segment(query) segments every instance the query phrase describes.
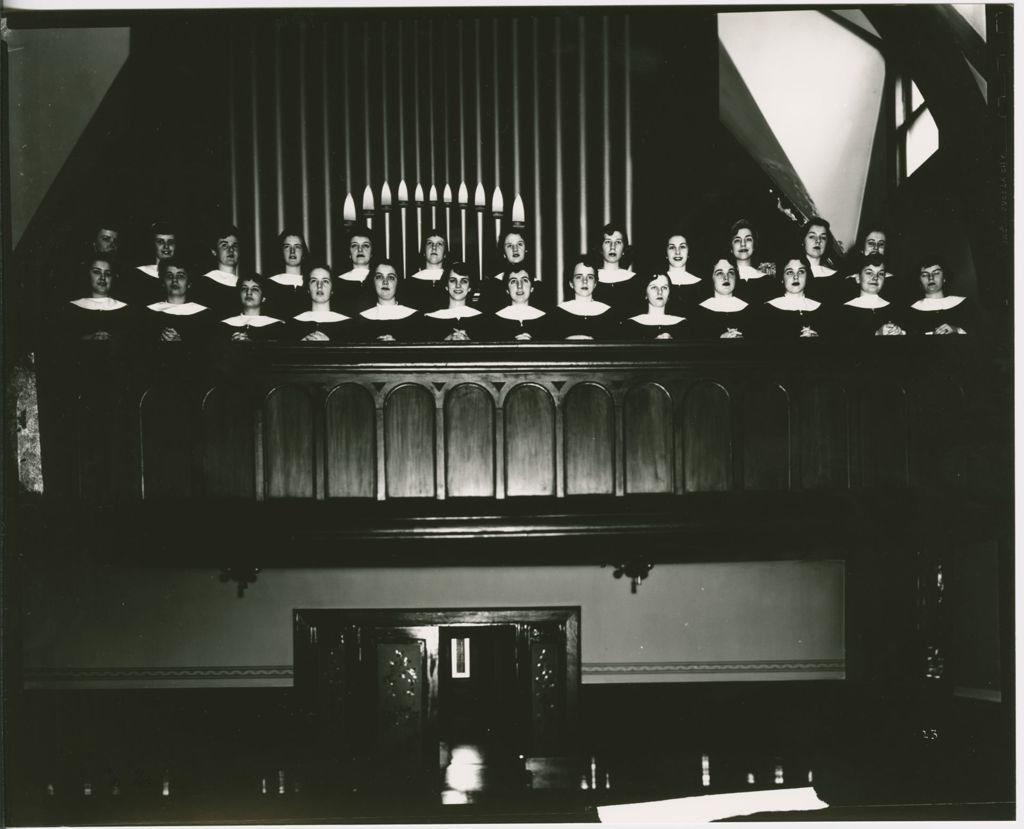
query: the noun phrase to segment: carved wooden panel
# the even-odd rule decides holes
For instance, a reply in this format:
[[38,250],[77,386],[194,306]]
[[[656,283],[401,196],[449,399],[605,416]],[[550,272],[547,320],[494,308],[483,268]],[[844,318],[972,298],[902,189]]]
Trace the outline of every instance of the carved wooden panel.
[[425,690],[427,682],[427,654],[424,641],[410,642],[376,642],[375,654],[377,711],[376,746],[378,754],[400,765],[418,765],[421,756],[424,736]]
[[530,689],[530,751],[535,755],[556,754],[565,749],[563,743],[565,736],[565,702],[566,694],[565,681],[558,630],[549,626],[535,626],[530,629],[529,653]]
[[75,402],[73,418],[78,476],[78,495],[87,504],[108,504],[138,496],[140,485],[138,471],[133,460],[131,449],[138,433],[131,416],[135,409],[122,391],[115,384],[101,383],[83,390]]
[[446,492],[448,497],[470,496],[492,498],[495,494],[495,454],[494,405],[492,396],[481,386],[465,382],[451,389],[445,398],[445,470]]
[[522,495],[552,495],[555,491],[555,428],[554,403],[549,393],[541,386],[531,383],[522,383],[510,391],[505,399],[504,410],[506,493],[511,496]]
[[645,383],[632,389],[626,394],[623,407],[625,463],[625,488],[627,493],[647,493],[672,492],[674,487],[674,475],[673,407],[671,398],[665,388],[655,383]]
[[374,401],[370,393],[357,383],[345,383],[330,391],[325,404],[325,473],[327,497],[360,497],[373,498],[376,493],[376,425]]
[[263,444],[267,497],[313,497],[315,492],[314,407],[308,391],[294,385],[286,384],[273,389],[263,402]]
[[908,437],[909,429],[906,394],[898,384],[890,382],[869,382],[862,389],[860,403],[860,431],[859,438],[860,482],[862,486],[900,487],[908,485]]
[[433,497],[436,491],[435,464],[435,406],[433,396],[423,387],[412,384],[404,384],[395,389],[386,399],[384,414],[385,466],[386,492],[388,497]]
[[699,382],[689,389],[683,401],[683,430],[684,484],[686,491],[721,491],[730,489],[732,485],[732,448],[731,399],[725,388],[715,382]]
[[564,398],[563,412],[565,467],[565,491],[566,495],[585,494],[614,494],[615,413],[611,396],[605,388],[595,383],[583,383],[572,388]]
[[814,379],[809,381],[801,391],[799,400],[800,412],[800,453],[802,486],[807,489],[844,488],[849,485],[848,470],[848,417],[846,392],[838,382]]
[[255,468],[253,403],[241,389],[225,385],[212,388],[203,399],[201,418],[201,450],[203,491],[207,496],[255,498]]
[[913,420],[913,443],[916,462],[913,475],[915,485],[953,485],[958,481],[959,463],[956,452],[963,423],[964,396],[962,388],[950,379],[940,376],[932,376],[919,379],[912,389],[914,415]]
[[790,465],[791,451],[790,422],[790,401],[786,390],[776,383],[753,381],[745,388],[742,401],[742,444],[744,488],[761,490],[766,489],[783,490],[789,488],[791,483]]
[[191,397],[186,389],[179,385],[161,384],[148,389],[140,402],[140,416],[142,463],[142,494],[144,498],[187,497],[193,495],[193,422],[194,414]]

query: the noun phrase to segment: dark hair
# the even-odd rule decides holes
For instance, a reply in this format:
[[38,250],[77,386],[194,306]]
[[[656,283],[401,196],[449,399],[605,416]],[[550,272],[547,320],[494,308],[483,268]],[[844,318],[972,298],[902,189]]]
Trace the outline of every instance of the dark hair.
[[314,261],[308,268],[304,269],[303,275],[303,285],[308,288],[310,274],[315,270],[326,270],[331,277],[333,283],[333,270],[328,263],[320,261]]
[[239,236],[238,228],[233,225],[226,224],[218,227],[211,238],[211,249],[216,249],[218,240],[234,235],[237,239]]
[[158,220],[151,225],[151,234],[154,238],[158,235],[170,235],[175,236],[177,235],[175,227],[170,222],[162,220]]
[[826,235],[826,240],[823,252],[820,258],[824,261],[831,261],[832,253],[835,247],[834,239],[831,230],[830,222],[819,216],[811,216],[805,222],[801,228],[800,233],[800,242],[802,248],[804,239],[812,227],[819,226],[824,228]]
[[754,245],[756,250],[758,244],[759,236],[758,232],[754,224],[749,220],[745,218],[740,218],[733,222],[730,228],[729,236],[731,246],[731,239],[742,229],[748,229],[751,233]]
[[802,250],[798,253],[795,252],[790,255],[784,256],[779,259],[776,275],[784,282],[785,277],[784,274],[786,264],[790,261],[798,261],[805,268],[807,275],[809,285],[813,274],[810,262],[805,253]]
[[296,236],[301,240],[304,254],[308,254],[309,250],[308,245],[302,232],[296,229],[286,227],[286,228],[279,233],[277,237],[277,244],[279,247],[283,245],[286,238],[290,236]]
[[186,275],[191,279],[190,268],[181,259],[176,256],[171,257],[160,261],[157,265],[157,271],[159,279],[163,279],[169,267],[176,267],[185,271]]
[[590,253],[581,253],[572,259],[570,265],[565,274],[565,284],[568,291],[574,294],[573,285],[573,278],[576,267],[581,264],[593,270],[596,279],[598,270],[600,269],[600,258],[594,254]]
[[110,267],[111,272],[114,277],[118,276],[117,262],[115,256],[108,254],[100,253],[96,253],[86,257],[82,262],[81,267],[82,272],[88,277],[90,271],[93,264],[98,261],[105,261]]
[[507,264],[504,252],[505,241],[509,235],[519,235],[523,240],[527,250],[530,248],[530,241],[528,231],[524,226],[507,225],[502,228],[495,247],[498,261]]
[[726,260],[736,272],[738,279],[739,271],[739,267],[738,262],[734,255],[730,251],[711,258],[710,265],[711,274],[713,274],[715,264],[721,260]]
[[915,274],[919,275],[922,269],[936,264],[942,268],[945,281],[949,282],[951,275],[948,265],[948,260],[946,256],[936,251],[927,251],[923,254],[918,256],[915,261]]
[[858,275],[866,266],[885,267],[885,256],[877,254],[859,254],[855,259],[855,271]]
[[445,265],[441,282],[446,286],[450,275],[454,273],[468,277],[471,290],[475,287],[478,281],[478,277],[474,269],[471,268],[468,263],[462,260],[456,260]]
[[372,259],[369,265],[369,274],[362,284],[365,292],[364,296],[368,300],[370,305],[376,304],[377,298],[374,282],[374,276],[379,268],[383,266],[389,266],[394,270],[397,278],[396,285],[396,300],[400,296],[403,279],[395,263],[391,260],[387,258],[380,258],[378,259]]
[[420,254],[425,260],[425,252],[428,239],[435,236],[439,237],[444,240],[445,248],[445,255],[442,264],[446,265],[450,251],[450,241],[445,233],[442,229],[433,226],[424,232],[420,249]]
[[352,239],[358,236],[368,238],[373,243],[374,239],[372,230],[364,223],[356,223],[349,228],[346,239],[346,244],[351,245]]

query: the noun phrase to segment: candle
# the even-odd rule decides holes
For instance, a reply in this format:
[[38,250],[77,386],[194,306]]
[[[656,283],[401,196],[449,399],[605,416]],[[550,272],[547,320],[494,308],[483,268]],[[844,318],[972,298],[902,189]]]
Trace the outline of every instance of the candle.
[[416,203],[417,231],[417,250],[422,249],[422,206],[424,202],[424,193],[421,184],[417,182],[414,194],[414,199]]
[[501,219],[504,207],[502,193],[497,185],[493,195],[491,208],[495,223],[496,239],[496,243],[500,243],[501,239]]
[[326,254],[328,262],[333,262],[333,231],[331,192],[330,139],[330,119],[327,115],[328,111],[328,80],[327,76],[328,54],[328,38],[327,29],[323,28],[323,32],[321,61],[322,71],[322,87],[321,110],[324,114],[322,139],[323,153],[325,223],[326,239]]
[[450,214],[450,206],[452,202],[452,192],[449,184],[446,183],[444,187],[442,195],[445,206],[446,226],[446,238],[450,247],[451,241]]
[[356,210],[354,200],[352,195],[349,191],[346,195],[343,207],[343,220],[347,228],[356,221]]
[[533,18],[533,99],[534,103],[533,124],[533,154],[534,211],[535,219],[533,225],[533,234],[532,241],[534,252],[534,262],[535,268],[534,279],[538,282],[542,282],[542,227],[540,219],[541,192],[540,167],[541,150],[540,143],[540,121],[541,123],[539,80],[540,71],[539,66],[539,22],[537,18]]
[[431,219],[432,227],[437,228],[436,208],[438,197],[436,186],[432,184],[430,187],[428,198],[431,204]]
[[475,192],[474,199],[474,205],[476,209],[477,227],[478,257],[478,272],[482,278],[484,261],[483,256],[483,212],[486,206],[486,197],[484,188],[482,183],[478,182]]
[[626,14],[624,20],[623,32],[624,38],[624,84],[623,105],[625,134],[624,138],[625,174],[625,220],[628,239],[633,240],[632,220],[633,206],[633,180],[631,98],[631,58],[630,35],[630,16]]
[[[554,46],[555,63],[554,76],[554,115],[555,139],[554,143],[555,163],[555,215],[556,261],[560,267],[564,260],[563,191],[562,137],[561,130],[562,117],[561,38],[561,21],[557,17],[555,21]],[[564,280],[556,279],[556,297],[560,304],[564,299]]]
[[467,256],[466,251],[466,209],[468,205],[468,189],[464,180],[460,184],[458,194],[458,202],[460,211],[461,233],[460,246],[462,259],[465,260]]
[[400,208],[401,226],[400,224],[401,236],[402,270],[403,277],[406,273],[406,258],[407,254],[406,233],[406,206],[408,202],[408,191],[404,179],[400,181],[398,189],[398,201]]
[[587,217],[588,202],[587,198],[586,149],[586,52],[585,19],[581,17],[579,21],[579,108],[578,112],[579,134],[579,172],[580,178],[579,195],[580,234],[579,252],[586,251],[588,242]]
[[385,231],[385,255],[390,259],[390,226],[391,224],[389,215],[392,202],[391,192],[388,183],[385,181],[382,187],[381,198],[381,207]]
[[512,224],[521,226],[525,225],[525,214],[524,205],[521,196],[517,193],[514,200],[512,210]]
[[372,223],[374,208],[374,203],[373,194],[369,183],[364,190],[363,199],[363,211],[365,220],[368,228],[372,228]]

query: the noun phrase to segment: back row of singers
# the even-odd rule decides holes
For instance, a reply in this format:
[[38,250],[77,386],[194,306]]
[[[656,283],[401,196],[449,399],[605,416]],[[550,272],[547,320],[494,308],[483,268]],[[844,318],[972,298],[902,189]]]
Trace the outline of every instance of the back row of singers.
[[71,302],[65,330],[76,339],[133,339],[198,342],[214,339],[349,342],[592,340],[792,339],[803,337],[859,338],[880,335],[965,333],[974,326],[966,300],[945,295],[945,264],[929,257],[919,270],[924,299],[904,308],[881,298],[886,276],[884,257],[874,254],[862,257],[857,277],[860,295],[840,305],[828,306],[805,295],[812,269],[805,257],[797,256],[779,263],[780,295],[756,305],[735,295],[740,281],[735,261],[728,257],[714,264],[711,294],[685,311],[673,302],[674,285],[665,273],[635,280],[643,295],[614,294],[616,305],[600,300],[599,261],[591,256],[579,256],[567,281],[574,297],[548,310],[531,304],[532,280],[527,270],[511,271],[503,281],[505,304],[492,312],[485,309],[485,296],[466,263],[456,261],[443,269],[443,307],[405,305],[402,291],[416,282],[401,279],[390,260],[372,263],[362,287],[372,290],[372,299],[357,299],[347,314],[331,306],[338,282],[326,264],[313,265],[303,277],[306,310],[286,315],[267,314],[268,283],[256,274],[239,276],[233,289],[234,306],[225,310],[226,293],[219,292],[191,301],[189,267],[173,259],[161,261],[158,272],[166,297],[141,309],[112,298],[116,275],[108,257],[96,255],[89,264],[90,295]]

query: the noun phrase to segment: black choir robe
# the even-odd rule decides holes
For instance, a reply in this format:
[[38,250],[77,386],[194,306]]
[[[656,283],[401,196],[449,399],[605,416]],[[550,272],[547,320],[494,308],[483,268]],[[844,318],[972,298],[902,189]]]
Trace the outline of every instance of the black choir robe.
[[633,340],[667,340],[677,341],[690,339],[693,334],[689,320],[681,316],[672,314],[652,314],[648,312],[630,317],[623,321],[621,330],[624,339]]
[[133,307],[140,308],[161,300],[165,298],[165,289],[163,283],[158,274],[157,264],[139,266],[118,274],[115,283],[114,291],[117,297]]
[[283,319],[290,319],[309,305],[310,299],[301,274],[292,274],[282,273],[269,277],[266,281],[266,295],[263,300],[265,309],[277,317]]
[[759,307],[775,295],[779,289],[779,279],[776,275],[763,273],[760,269],[744,264],[739,264],[737,271],[737,281],[734,295],[745,301],[752,306]]
[[842,336],[849,339],[862,339],[876,335],[884,326],[893,328],[892,334],[907,333],[907,312],[877,295],[868,295],[858,297],[839,306],[836,316],[837,331]]
[[233,334],[245,331],[250,341],[262,342],[280,339],[284,334],[285,325],[282,320],[265,315],[245,315],[239,314],[222,320],[216,333],[218,339],[232,341]]
[[490,339],[497,341],[516,341],[519,336],[525,335],[519,341],[534,341],[550,339],[550,321],[547,314],[538,308],[524,304],[511,304],[500,309],[490,319]]
[[678,315],[689,317],[698,303],[707,296],[708,287],[705,282],[685,269],[669,268],[662,272],[668,279],[670,283],[669,301],[665,311]]
[[594,298],[609,305],[616,319],[621,320],[628,316],[630,312],[645,302],[643,281],[633,271],[626,269],[613,270],[599,269],[597,274],[598,281],[594,291]]
[[324,342],[320,340],[304,340],[305,337],[314,332],[320,332],[328,337],[328,342],[334,344],[350,341],[355,334],[356,323],[351,317],[332,310],[324,311],[308,310],[293,316],[288,322],[285,337],[289,341],[312,342]]
[[163,329],[174,329],[184,343],[200,344],[208,340],[212,333],[216,320],[212,312],[205,306],[195,302],[188,302],[180,304],[173,304],[163,301],[150,304],[144,313],[142,325],[143,335],[147,342],[176,342],[161,340]]
[[333,284],[331,302],[332,306],[340,312],[355,318],[362,311],[376,304],[376,298],[372,290],[372,280],[368,282],[369,272],[368,267],[357,267],[335,277]]
[[695,337],[702,339],[745,339],[756,338],[756,307],[733,295],[721,295],[717,294],[697,304],[691,315]]
[[105,332],[110,335],[110,340],[127,341],[136,334],[137,321],[135,311],[127,304],[111,297],[99,298],[87,297],[71,301],[65,308],[60,327],[64,336],[72,340],[79,340],[90,338],[99,332]]
[[486,339],[488,325],[486,315],[473,307],[465,307],[440,309],[423,314],[420,329],[422,339],[433,342],[481,341]]
[[216,316],[222,319],[237,311],[239,305],[238,276],[219,270],[214,270],[208,272],[195,281],[194,285],[190,292],[194,294],[194,299],[212,310]]
[[968,334],[979,334],[977,316],[972,302],[963,296],[948,296],[943,298],[929,299],[921,299],[911,305],[906,317],[909,333],[915,335],[932,335],[937,328],[944,324],[948,324]]
[[767,301],[759,309],[760,320],[757,335],[767,339],[788,340],[806,337],[821,337],[830,335],[830,314],[825,305],[820,301],[787,293]]
[[574,299],[559,304],[549,315],[548,332],[552,339],[570,340],[575,339],[609,340],[617,338],[617,321],[610,306],[595,299],[584,301]]
[[424,269],[402,280],[401,291],[403,303],[423,313],[430,312],[447,307],[449,298],[445,290],[446,286],[443,277],[444,270],[432,270]]
[[[388,306],[376,305],[360,312],[353,333],[354,340],[361,342],[385,342],[389,341],[402,342],[416,342],[419,338],[420,319],[416,309],[401,304]],[[384,337],[391,337],[393,340],[385,340]]]

